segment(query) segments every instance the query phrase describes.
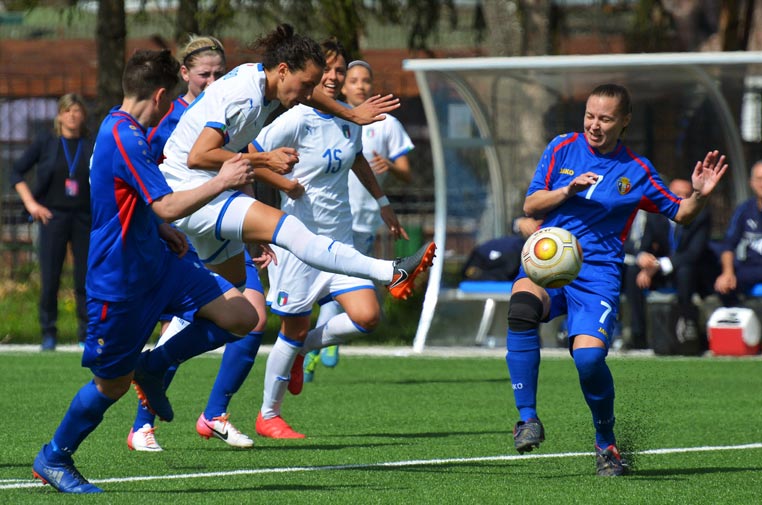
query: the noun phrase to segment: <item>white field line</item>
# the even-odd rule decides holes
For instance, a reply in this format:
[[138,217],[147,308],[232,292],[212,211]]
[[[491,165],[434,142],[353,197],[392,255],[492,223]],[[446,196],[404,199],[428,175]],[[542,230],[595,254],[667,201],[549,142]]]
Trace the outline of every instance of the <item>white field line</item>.
[[[420,460],[412,460],[359,464],[291,467],[248,469],[220,472],[212,472],[126,477],[90,480],[92,484],[113,483],[140,482],[163,480],[193,479],[247,475],[348,470],[421,466],[496,461],[509,461],[539,459],[553,459],[594,456],[592,452],[569,452],[565,453],[517,455],[505,455],[464,458],[451,458]],[[709,446],[678,448],[668,448],[637,451],[633,454],[650,455],[659,455],[698,452],[730,451],[739,450],[762,449],[762,443],[741,444],[743,445],[721,446]],[[30,488],[40,486],[40,481],[36,480],[8,479],[0,479],[0,490],[9,489]]]

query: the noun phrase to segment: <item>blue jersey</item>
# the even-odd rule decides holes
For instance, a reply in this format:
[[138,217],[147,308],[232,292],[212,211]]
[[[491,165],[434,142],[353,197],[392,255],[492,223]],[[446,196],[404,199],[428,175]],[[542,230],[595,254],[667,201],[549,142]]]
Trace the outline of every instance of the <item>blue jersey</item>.
[[154,200],[172,192],[158,168],[150,150],[143,127],[130,115],[114,107],[105,118],[98,133],[91,161],[91,197],[92,223],[86,286],[88,296],[107,301],[121,301],[136,298],[148,291],[162,276],[169,251],[158,235],[159,220],[149,206]]
[[723,251],[733,251],[737,260],[751,266],[762,267],[762,213],[758,207],[756,198],[751,198],[738,206],[734,212],[723,242]]
[[163,153],[164,147],[169,137],[174,130],[182,115],[189,105],[183,97],[179,97],[173,101],[167,114],[162,118],[158,125],[148,130],[147,137],[152,153],[158,165],[163,161],[164,157]]
[[646,158],[641,157],[619,142],[613,152],[601,154],[591,147],[582,133],[571,133],[558,136],[546,147],[527,192],[528,196],[539,190],[554,190],[568,186],[574,178],[588,171],[596,173],[599,177],[595,185],[573,196],[547,214],[544,219],[542,227],[555,226],[568,230],[577,237],[583,250],[585,262],[609,262],[622,263],[624,255],[624,244],[638,209],[662,213],[672,220],[677,213],[681,199],[669,191],[652,165]]

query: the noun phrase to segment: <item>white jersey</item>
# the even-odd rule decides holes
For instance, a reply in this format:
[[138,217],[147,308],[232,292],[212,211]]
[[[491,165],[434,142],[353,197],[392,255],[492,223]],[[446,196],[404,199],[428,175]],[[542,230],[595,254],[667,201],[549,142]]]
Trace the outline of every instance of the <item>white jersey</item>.
[[295,201],[282,192],[282,210],[298,218],[314,233],[324,235],[347,244],[352,245],[352,216],[349,201],[348,176],[356,157],[362,153],[361,127],[349,121],[323,113],[305,105],[298,105],[284,113],[260,132],[253,143],[259,151],[270,151],[280,147],[294,147],[300,156],[292,172],[284,177],[297,180],[305,189],[305,194]]
[[209,127],[221,130],[224,135],[224,149],[236,153],[246,148],[248,144],[259,132],[268,116],[280,104],[275,100],[268,102],[265,98],[266,77],[262,64],[248,63],[237,67],[209,86],[189,105],[166,143],[164,153],[165,159],[159,167],[172,190],[190,189],[198,186],[215,176],[218,172],[187,168],[187,160],[190,150],[205,127]]
[[[410,138],[401,123],[393,116],[386,114],[386,119],[362,127],[363,154],[369,162],[374,156],[374,151],[383,157],[393,161],[412,150],[414,146]],[[353,173],[349,175],[349,191],[350,201],[353,217],[353,230],[360,232],[374,232],[383,223],[377,202]],[[376,175],[379,185],[383,185],[389,171]]]

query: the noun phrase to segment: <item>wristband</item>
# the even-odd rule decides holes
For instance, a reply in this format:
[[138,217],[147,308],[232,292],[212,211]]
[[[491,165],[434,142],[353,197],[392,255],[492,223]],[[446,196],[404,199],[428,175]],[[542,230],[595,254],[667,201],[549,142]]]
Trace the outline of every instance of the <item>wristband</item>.
[[390,201],[386,195],[383,196],[378,198],[377,197],[376,201],[380,208],[381,207],[382,207],[390,205]]

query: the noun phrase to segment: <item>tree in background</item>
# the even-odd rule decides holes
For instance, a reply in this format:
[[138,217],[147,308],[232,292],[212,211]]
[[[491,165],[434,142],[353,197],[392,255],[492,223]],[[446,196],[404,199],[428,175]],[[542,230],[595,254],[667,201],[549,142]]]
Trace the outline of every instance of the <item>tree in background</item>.
[[101,0],[98,7],[96,35],[96,41],[98,65],[97,88],[97,101],[95,109],[95,117],[100,118],[104,116],[113,104],[121,103],[123,96],[121,82],[125,64],[125,48],[127,33],[125,19],[125,11],[124,0]]

